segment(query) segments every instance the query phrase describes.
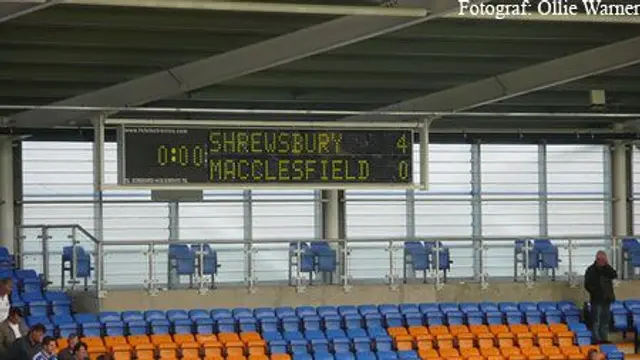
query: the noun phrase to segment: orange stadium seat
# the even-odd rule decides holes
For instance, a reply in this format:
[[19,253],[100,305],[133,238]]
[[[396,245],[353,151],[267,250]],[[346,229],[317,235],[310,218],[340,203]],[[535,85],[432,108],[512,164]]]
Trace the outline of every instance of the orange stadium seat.
[[196,342],[199,342],[197,343],[202,344],[206,342],[212,343],[213,342],[219,343],[218,337],[216,335],[212,334],[197,334],[196,337]]
[[429,331],[427,327],[423,326],[412,326],[408,328],[409,335],[410,335],[415,338],[419,335],[428,335],[429,333]]
[[270,360],[291,360],[291,356],[287,354],[272,354],[270,358]]
[[477,334],[477,344],[479,348],[494,347],[495,345],[495,340],[493,334],[486,332],[488,333],[481,333]]
[[397,335],[394,340],[396,349],[399,351],[412,350],[413,348],[413,337],[409,335]]
[[173,337],[173,342],[174,342],[178,344],[189,343],[191,343],[195,342],[195,339],[193,335],[191,334],[175,334]]
[[155,358],[155,346],[150,343],[142,343],[142,342],[135,345],[134,346],[134,350],[135,358],[139,360],[151,360]]
[[159,358],[168,360],[177,359],[178,357],[178,346],[176,343],[170,342],[164,342],[166,343],[161,343],[157,345]]
[[131,360],[132,356],[132,349],[130,345],[125,343],[126,344],[115,344],[110,346],[109,350],[112,354],[113,360]]
[[180,350],[181,358],[185,360],[199,360],[200,358],[200,348],[199,344],[194,341],[195,342],[184,342],[180,344]]
[[242,342],[247,343],[251,341],[262,340],[262,338],[259,333],[255,332],[244,332],[240,334],[240,338]]

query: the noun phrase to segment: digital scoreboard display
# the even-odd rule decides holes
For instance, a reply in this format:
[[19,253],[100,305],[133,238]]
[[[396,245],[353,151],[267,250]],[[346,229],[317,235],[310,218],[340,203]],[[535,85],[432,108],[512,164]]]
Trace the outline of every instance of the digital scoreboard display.
[[308,185],[404,184],[409,185],[413,183],[412,169],[413,135],[410,130],[335,130],[257,129],[150,127],[135,127],[125,126],[120,137],[121,154],[120,181],[122,185],[199,185],[206,186],[230,184],[287,184]]

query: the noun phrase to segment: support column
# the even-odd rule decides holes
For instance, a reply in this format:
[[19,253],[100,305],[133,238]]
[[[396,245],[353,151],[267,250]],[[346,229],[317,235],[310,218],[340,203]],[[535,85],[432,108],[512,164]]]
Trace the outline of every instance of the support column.
[[[322,237],[326,240],[336,240],[345,238],[345,213],[344,190],[326,190],[322,192],[322,214],[323,218],[322,227]],[[339,261],[338,264],[337,274],[334,274],[333,278],[333,282],[336,282],[340,280],[340,274],[344,274],[345,258],[340,254],[343,254],[342,247],[333,245],[331,246],[336,250]],[[324,279],[326,283],[329,279]]]
[[255,281],[254,274],[255,270],[253,264],[253,221],[253,195],[251,190],[243,190],[243,216],[244,220],[243,227],[243,238],[245,242],[243,247],[244,263],[244,279],[250,293],[254,291]]
[[[169,241],[174,242],[179,242],[179,201],[168,201],[168,219]],[[169,261],[168,266],[168,285],[169,289],[173,289],[179,287],[180,283],[180,277],[175,272],[171,270],[172,265]]]
[[100,117],[94,121],[93,163],[93,206],[94,228],[93,235],[98,242],[97,249],[97,256],[95,269],[96,291],[99,298],[106,296],[104,289],[105,281],[105,274],[104,249],[102,245],[104,224],[103,193],[102,185],[104,180],[104,145],[105,139],[104,118]]
[[545,143],[540,143],[538,146],[538,196],[539,226],[539,236],[545,239],[548,235],[548,197],[547,174],[547,147]]
[[627,197],[628,191],[627,176],[627,146],[620,141],[615,141],[612,149],[611,170],[611,179],[613,200],[612,215],[613,215],[612,228],[614,236],[627,236]]
[[482,242],[480,239],[482,236],[482,198],[481,194],[482,190],[481,181],[481,144],[477,142],[471,145],[471,183],[472,197],[471,201],[472,209],[472,222],[473,260],[473,264],[474,278],[479,279],[483,272],[482,257]]
[[14,253],[14,211],[13,207],[14,203],[13,152],[11,137],[0,137],[0,246],[6,247],[10,252]]

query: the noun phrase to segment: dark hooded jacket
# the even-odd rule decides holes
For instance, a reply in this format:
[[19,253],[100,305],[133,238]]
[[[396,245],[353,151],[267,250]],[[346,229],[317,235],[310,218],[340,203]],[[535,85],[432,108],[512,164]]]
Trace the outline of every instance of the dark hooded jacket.
[[615,296],[613,286],[613,280],[617,278],[617,273],[610,265],[598,266],[595,262],[586,270],[585,277],[585,288],[589,294],[591,304],[609,304],[615,301]]

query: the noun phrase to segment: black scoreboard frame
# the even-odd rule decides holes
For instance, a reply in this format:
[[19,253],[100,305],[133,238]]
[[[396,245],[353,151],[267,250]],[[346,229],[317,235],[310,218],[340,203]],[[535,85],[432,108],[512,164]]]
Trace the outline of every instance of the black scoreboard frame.
[[[294,125],[286,126],[275,125],[270,127],[266,125],[243,127],[241,123],[237,125],[220,125],[216,122],[211,122],[210,125],[164,123],[160,121],[152,121],[148,123],[144,122],[122,123],[117,126],[117,150],[118,182],[116,186],[104,184],[103,188],[110,189],[176,190],[251,189],[313,189],[320,190],[343,189],[410,189],[419,187],[413,179],[414,153],[413,149],[415,129],[400,124],[396,127],[359,126],[355,127],[335,125],[315,127],[310,124],[305,126]],[[410,169],[409,180],[405,182],[330,182],[326,183],[316,182],[258,182],[216,183],[212,182],[194,183],[129,183],[125,182],[126,172],[126,149],[125,132],[126,128],[153,128],[227,130],[248,130],[252,129],[261,130],[306,131],[315,129],[319,131],[357,131],[366,132],[393,131],[391,130],[408,132]]]

